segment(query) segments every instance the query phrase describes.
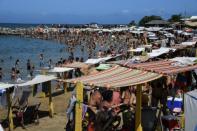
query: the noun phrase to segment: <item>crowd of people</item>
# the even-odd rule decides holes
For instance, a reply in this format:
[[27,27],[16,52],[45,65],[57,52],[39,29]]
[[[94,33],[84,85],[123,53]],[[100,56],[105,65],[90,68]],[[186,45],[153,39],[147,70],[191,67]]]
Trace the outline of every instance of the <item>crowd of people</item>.
[[[88,86],[84,88],[83,106],[82,111],[83,109],[83,118],[82,116],[83,122],[83,130],[90,131],[99,131],[116,130],[127,131],[131,130],[135,130],[135,118],[136,94],[137,86],[131,86],[122,88],[115,90],[101,87],[89,88]],[[142,108],[153,107],[160,107],[161,113],[162,111],[163,116],[167,116],[173,112],[179,113],[184,110],[183,105],[178,109],[172,108],[167,104],[169,95],[174,98],[182,98],[183,93],[196,89],[197,81],[197,76],[195,71],[187,71],[189,72],[180,73],[176,76],[173,77],[169,76],[163,77],[157,80],[150,82],[146,83],[143,87],[142,92]],[[68,121],[66,128],[67,131],[73,131],[75,126],[75,105],[77,101],[76,98],[76,93],[74,89],[67,111]],[[150,114],[142,117],[150,119],[149,123],[154,122],[156,119],[154,121],[150,121],[156,116]],[[152,127],[148,129],[153,129]]]

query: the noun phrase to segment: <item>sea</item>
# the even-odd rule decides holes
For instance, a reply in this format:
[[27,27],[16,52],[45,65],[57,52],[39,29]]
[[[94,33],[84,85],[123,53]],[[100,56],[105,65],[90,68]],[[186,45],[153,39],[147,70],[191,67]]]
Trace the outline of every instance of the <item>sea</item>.
[[[49,66],[47,64],[50,58],[51,60],[52,58],[53,64],[57,63],[60,59],[60,58],[67,59],[70,55],[71,54],[66,51],[67,46],[66,44],[62,44],[55,41],[44,40],[38,39],[26,38],[18,36],[10,36],[0,35],[0,67],[2,68],[3,72],[3,78],[1,81],[5,82],[9,82],[11,78],[11,68],[15,66],[15,63],[18,58],[19,60],[19,66],[22,79],[26,79],[29,73],[27,71],[27,60],[30,59],[31,63],[35,66],[35,70],[39,70],[39,55],[42,53],[44,56],[44,60],[45,66]],[[83,57],[85,61],[88,57],[87,53],[82,53],[80,48],[81,47],[77,46],[75,48],[74,57]]]

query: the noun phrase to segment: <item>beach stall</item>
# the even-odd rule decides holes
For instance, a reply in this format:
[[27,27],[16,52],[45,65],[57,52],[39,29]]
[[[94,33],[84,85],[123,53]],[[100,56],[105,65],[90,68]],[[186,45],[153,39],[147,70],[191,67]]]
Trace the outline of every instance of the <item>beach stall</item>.
[[58,78],[53,75],[37,75],[36,77],[31,80],[21,84],[17,84],[16,86],[24,88],[28,86],[33,86],[33,88],[37,88],[37,85],[43,83],[43,86],[46,86],[48,88],[49,92],[49,113],[50,117],[53,117],[54,113],[54,109],[52,99],[52,92],[51,81],[55,80]]
[[[16,95],[19,95],[14,91],[18,88],[27,89],[27,87],[32,87],[34,91],[35,88],[37,88],[37,84],[46,83],[44,84],[48,87],[49,91],[49,113],[50,117],[53,117],[54,113],[54,111],[52,99],[51,85],[51,81],[56,79],[56,77],[52,75],[37,75],[36,77],[31,80],[24,82],[20,84],[14,84],[0,83],[0,88],[1,92],[4,91],[6,93],[7,97],[6,97],[8,109],[8,114],[9,126],[9,130],[13,130],[14,126],[13,119],[13,113],[12,108],[13,108],[12,106],[13,102],[14,99]],[[14,90],[12,98],[11,98],[10,93],[11,93],[10,88],[14,88]],[[13,99],[12,101],[11,99],[12,99]]]
[[141,120],[141,112],[142,96],[141,98],[142,90],[142,85],[145,83],[158,79],[163,76],[161,74],[149,72],[141,70],[131,69],[116,65],[108,69],[94,74],[73,79],[67,80],[66,81],[66,82],[71,83],[77,83],[76,88],[76,93],[75,120],[75,130],[77,131],[81,131],[82,129],[82,113],[83,91],[84,86],[89,86],[92,88],[98,87],[103,87],[107,89],[111,89],[116,90],[123,88],[121,87],[126,87],[130,86],[137,85],[137,90],[136,88],[137,94],[137,99],[135,113],[135,130],[138,131],[142,131]]
[[0,83],[0,90],[2,95],[0,96],[1,98],[1,104],[3,104],[3,105],[8,107],[8,117],[9,125],[9,129],[12,131],[14,127],[13,124],[13,120],[12,109],[12,105],[10,93],[10,88],[13,88],[14,86],[14,84],[2,83]]
[[[149,71],[157,73],[164,75],[162,76],[171,77],[176,76],[176,80],[178,80],[176,83],[173,79],[173,83],[175,84],[176,88],[180,88],[183,92],[182,92],[185,97],[186,95],[185,103],[189,103],[183,106],[186,110],[185,115],[187,115],[187,119],[185,119],[185,121],[187,124],[187,126],[189,125],[187,121],[188,117],[188,109],[191,109],[191,103],[188,102],[191,96],[189,94],[191,93],[186,93],[190,90],[191,90],[192,78],[191,74],[185,74],[186,72],[191,71],[197,69],[197,65],[196,62],[197,58],[195,57],[178,57],[171,59],[167,60],[163,60],[151,62],[142,63],[136,64],[131,64],[129,63],[125,66],[135,69],[140,69],[145,71]],[[182,99],[179,99],[175,98],[175,100],[174,100],[176,104],[181,102],[182,101],[181,103],[183,103]],[[177,110],[173,109],[174,112],[183,112],[180,110],[181,106],[177,107],[180,108]],[[183,128],[184,126],[185,125],[181,124],[180,123],[179,128]],[[191,128],[185,127],[188,129],[190,129]],[[190,80],[186,80],[189,78],[190,78]],[[195,109],[195,106],[192,107],[192,108],[194,107]],[[185,84],[182,83],[185,82]],[[181,96],[180,98],[182,98]],[[168,100],[170,100],[169,98]],[[194,98],[193,100],[195,100]],[[181,104],[177,104],[179,105]],[[184,76],[185,75],[187,76]]]
[[197,64],[195,62],[197,59],[196,57],[176,57],[176,58],[165,60],[155,61],[143,63],[135,64],[128,63],[126,66],[131,68],[140,69],[147,71],[150,71],[158,73],[165,75],[175,74],[187,71],[193,70],[197,68]]
[[74,70],[74,68],[64,67],[55,67],[52,69],[48,70],[48,73],[53,73],[54,74],[55,73],[57,78],[58,84],[59,87],[61,85],[59,84],[63,84],[64,91],[64,93],[67,86],[66,83],[60,83],[62,82],[62,78],[63,80],[67,79],[67,75],[68,77],[67,73],[70,71]]
[[170,53],[168,52],[173,51],[173,53],[176,49],[164,47],[162,47],[158,49],[153,49],[151,53],[147,53],[149,58],[154,58],[162,55],[165,54]]

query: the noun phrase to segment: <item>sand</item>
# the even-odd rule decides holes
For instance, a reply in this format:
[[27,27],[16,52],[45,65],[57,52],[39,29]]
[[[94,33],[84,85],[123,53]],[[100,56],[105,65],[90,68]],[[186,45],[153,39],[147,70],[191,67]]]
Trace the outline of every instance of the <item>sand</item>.
[[[25,125],[26,129],[22,129],[22,127],[17,127],[13,130],[16,131],[26,131],[24,130],[33,131],[65,131],[66,119],[66,108],[68,104],[69,99],[71,94],[70,92],[65,93],[67,94],[61,93],[57,93],[56,91],[56,95],[53,96],[54,110],[54,117],[52,118],[50,118],[47,111],[48,111],[48,106],[49,100],[48,102],[48,97],[44,98],[32,97],[32,95],[29,99],[29,105],[36,103],[41,102],[41,105],[39,109],[41,114],[40,116],[39,123],[37,126],[35,123],[30,123],[32,124]],[[7,116],[7,110],[3,109],[0,109],[0,120],[5,119]],[[4,130],[6,131],[9,129],[7,128]]]

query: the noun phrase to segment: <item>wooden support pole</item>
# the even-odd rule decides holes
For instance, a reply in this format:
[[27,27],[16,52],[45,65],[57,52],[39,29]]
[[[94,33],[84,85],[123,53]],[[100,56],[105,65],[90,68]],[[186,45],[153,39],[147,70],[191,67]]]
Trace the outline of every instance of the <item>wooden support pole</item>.
[[67,82],[63,82],[64,93],[66,93],[67,89]]
[[195,56],[197,57],[197,49],[196,47],[196,52]]
[[142,85],[137,85],[136,101],[136,105],[135,116],[135,130],[138,131],[142,131],[141,120],[141,110],[142,96]]
[[48,81],[47,84],[49,92],[49,116],[52,118],[54,115],[54,109],[52,99],[52,92],[51,85],[51,81]]
[[[46,82],[42,83],[42,92],[40,92],[40,97],[45,98],[47,94],[46,93],[46,83],[44,83]],[[47,75],[47,71],[44,69],[42,69],[41,72],[42,75]]]
[[9,130],[12,131],[13,131],[14,126],[13,121],[12,107],[11,99],[10,96],[10,92],[9,88],[7,89],[6,90],[7,99],[8,109],[8,114],[9,126]]
[[32,93],[34,98],[35,94],[36,96],[38,84],[34,84],[36,85],[32,85],[32,92],[34,93]]
[[[67,82],[63,82],[64,93],[66,93],[67,87]],[[64,72],[63,75],[64,80],[66,80],[67,72]]]
[[82,106],[83,98],[83,84],[80,82],[78,82],[76,86],[76,98],[77,100],[75,108],[75,131],[82,131],[82,108],[83,104]]

